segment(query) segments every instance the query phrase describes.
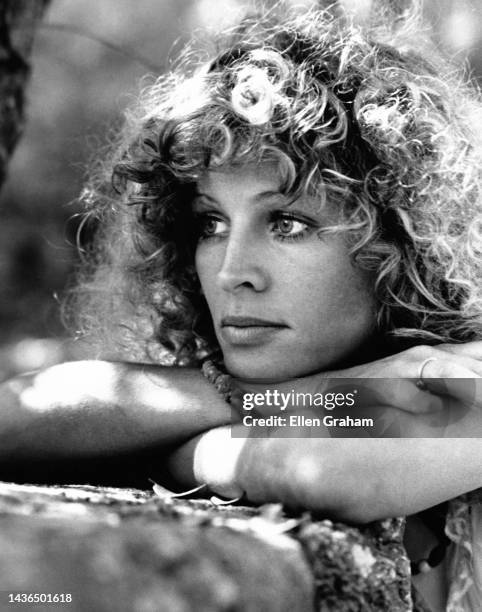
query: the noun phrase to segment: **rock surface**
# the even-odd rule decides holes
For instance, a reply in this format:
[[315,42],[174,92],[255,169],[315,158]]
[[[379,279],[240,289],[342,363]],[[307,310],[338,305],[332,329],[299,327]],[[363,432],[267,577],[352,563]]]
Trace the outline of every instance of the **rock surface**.
[[[279,505],[268,505],[260,508],[215,505],[208,500],[174,498],[159,487],[157,492],[84,486],[36,486],[0,483],[0,610],[68,610],[72,612],[149,611],[277,611],[407,611],[412,610],[408,562],[401,542],[403,521],[395,518],[358,529],[326,520],[316,520],[308,513],[298,516],[287,516]],[[8,604],[8,592],[37,593],[72,593],[72,603],[24,606]]]

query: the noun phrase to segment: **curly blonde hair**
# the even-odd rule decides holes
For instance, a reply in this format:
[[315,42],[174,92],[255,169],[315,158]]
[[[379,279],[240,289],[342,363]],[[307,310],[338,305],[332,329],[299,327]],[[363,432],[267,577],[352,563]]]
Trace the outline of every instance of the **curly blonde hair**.
[[99,238],[91,253],[95,271],[81,283],[82,329],[103,329],[108,340],[122,339],[136,359],[144,346],[153,361],[168,356],[173,364],[190,364],[217,347],[207,306],[194,267],[195,240],[189,207],[198,178],[207,170],[224,166],[277,160],[286,193],[294,198],[307,191],[338,203],[339,220],[329,231],[345,233],[355,265],[373,272],[378,305],[377,324],[383,338],[401,337],[417,342],[461,342],[482,337],[482,319],[481,102],[476,91],[427,42],[423,53],[419,28],[412,15],[390,28],[385,18],[359,27],[338,12],[316,10],[305,15],[246,19],[227,35],[218,38],[207,59],[195,66],[185,58],[174,70],[143,90],[136,108],[130,111],[113,155],[83,195],[90,212],[97,220]]

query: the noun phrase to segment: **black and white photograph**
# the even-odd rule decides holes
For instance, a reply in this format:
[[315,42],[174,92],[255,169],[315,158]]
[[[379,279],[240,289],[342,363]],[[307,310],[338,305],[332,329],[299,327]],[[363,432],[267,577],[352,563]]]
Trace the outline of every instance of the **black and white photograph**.
[[0,612],[482,612],[482,3],[471,0],[0,0]]

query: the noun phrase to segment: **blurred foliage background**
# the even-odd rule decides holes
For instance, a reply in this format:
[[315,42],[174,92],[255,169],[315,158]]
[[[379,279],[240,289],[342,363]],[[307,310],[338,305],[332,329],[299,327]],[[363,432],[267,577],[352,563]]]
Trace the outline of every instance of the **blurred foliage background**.
[[[67,335],[60,319],[59,300],[76,264],[75,236],[79,221],[75,199],[81,189],[89,161],[101,145],[106,143],[109,130],[120,120],[123,108],[133,99],[143,76],[165,71],[185,40],[197,29],[219,29],[233,22],[254,3],[243,0],[60,0],[52,0],[47,16],[37,32],[32,58],[32,78],[28,92],[27,127],[10,163],[8,179],[0,195],[0,379],[24,370],[37,368],[65,359],[81,356],[83,351],[64,339]],[[424,11],[435,38],[457,62],[463,63],[476,79],[482,79],[482,3],[478,0],[424,0]],[[361,20],[366,16],[372,0],[339,0]],[[310,0],[294,4],[311,5]],[[406,0],[389,0],[398,4]]]

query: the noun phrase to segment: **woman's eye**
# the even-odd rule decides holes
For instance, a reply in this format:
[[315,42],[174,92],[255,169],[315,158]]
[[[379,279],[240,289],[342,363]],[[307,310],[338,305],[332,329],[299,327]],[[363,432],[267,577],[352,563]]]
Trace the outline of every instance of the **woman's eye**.
[[274,219],[271,223],[271,228],[280,238],[289,238],[300,237],[304,235],[309,226],[307,223],[289,216],[284,216],[284,215]]
[[203,215],[198,220],[198,231],[200,238],[207,238],[225,233],[227,230],[227,226],[226,222],[219,218],[211,215]]

